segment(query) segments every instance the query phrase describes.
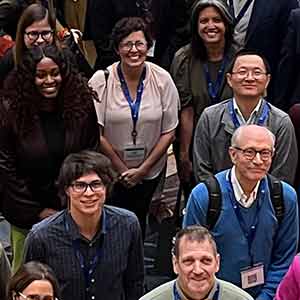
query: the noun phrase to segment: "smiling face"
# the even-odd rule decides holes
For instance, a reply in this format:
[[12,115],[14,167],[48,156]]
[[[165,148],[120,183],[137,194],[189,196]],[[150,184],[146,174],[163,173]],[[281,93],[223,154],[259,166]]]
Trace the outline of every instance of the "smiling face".
[[[26,296],[29,299],[37,299],[33,296],[41,296],[45,299],[52,300],[54,299],[54,293],[52,285],[48,280],[34,280],[22,291],[22,295]],[[25,299],[21,296],[17,296],[19,300],[23,300]]]
[[208,240],[201,241],[201,242],[190,240],[186,237],[183,237],[180,241],[178,258],[174,256],[173,259],[173,265],[174,271],[178,276],[178,282],[181,289],[188,298],[193,299],[201,299],[207,295],[213,286],[215,281],[215,274],[219,269],[219,256],[215,254],[212,246]]
[[46,98],[53,98],[57,97],[59,90],[61,85],[62,79],[59,67],[58,66],[52,59],[47,57],[43,57],[36,67],[35,82],[37,88],[40,93]]
[[208,46],[211,44],[219,44],[223,46],[224,46],[225,42],[225,31],[226,31],[224,22],[221,15],[220,14],[216,8],[212,6],[205,8],[199,12],[198,23],[198,33],[199,35],[202,39],[205,45]]
[[[101,211],[105,201],[106,197],[106,188],[102,183],[101,179],[94,171],[92,173],[82,176],[74,181],[72,186],[68,187],[66,190],[67,195],[69,196],[70,210],[72,216],[83,216],[81,217],[96,215]],[[94,192],[89,185],[85,191],[80,191],[81,187],[87,183],[95,185]]]
[[[141,31],[135,31],[137,32],[133,32],[123,39],[120,43],[118,47],[117,51],[120,56],[121,64],[122,62],[123,67],[128,68],[139,68],[142,66],[146,59],[148,48],[145,36],[143,32]],[[135,44],[131,49],[129,49],[128,46],[130,43]]]

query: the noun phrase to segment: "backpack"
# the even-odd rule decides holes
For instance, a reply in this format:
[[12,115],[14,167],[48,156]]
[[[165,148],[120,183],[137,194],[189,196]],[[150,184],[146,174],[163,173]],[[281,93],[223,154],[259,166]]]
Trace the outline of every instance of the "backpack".
[[[209,176],[204,182],[207,188],[209,196],[209,201],[207,215],[207,228],[212,231],[219,218],[221,210],[222,204],[221,189],[218,181],[215,176]],[[280,181],[273,176],[268,174],[267,177],[270,194],[271,199],[273,207],[275,211],[275,215],[278,221],[279,226],[280,225],[284,216],[284,206],[282,194],[282,185]]]

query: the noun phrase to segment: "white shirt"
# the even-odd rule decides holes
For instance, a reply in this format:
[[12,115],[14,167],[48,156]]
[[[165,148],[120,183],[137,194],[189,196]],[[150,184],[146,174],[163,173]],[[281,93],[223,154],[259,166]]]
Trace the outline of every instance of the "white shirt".
[[238,120],[241,125],[245,125],[254,124],[256,117],[260,108],[262,104],[262,99],[260,99],[258,103],[254,109],[251,113],[251,114],[248,120],[246,121],[241,112],[239,108],[235,99],[234,97],[233,100],[233,106],[234,110],[236,113]]
[[233,191],[236,199],[243,207],[248,208],[253,204],[256,198],[260,182],[261,181],[258,181],[255,187],[250,194],[249,198],[244,192],[236,176],[236,169],[234,165],[231,171],[231,182],[233,187]]

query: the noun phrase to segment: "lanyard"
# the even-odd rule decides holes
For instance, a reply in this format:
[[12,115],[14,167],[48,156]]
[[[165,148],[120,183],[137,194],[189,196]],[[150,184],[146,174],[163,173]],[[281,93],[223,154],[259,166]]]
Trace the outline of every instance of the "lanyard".
[[[234,192],[231,180],[231,171],[229,175],[230,180],[229,180],[232,192],[233,193],[229,192],[231,203],[235,213],[241,229],[244,235],[247,240],[248,246],[248,252],[251,259],[251,267],[253,264],[253,256],[251,252],[252,244],[255,237],[256,232],[259,219],[258,217],[260,212],[261,206],[259,202],[257,202],[256,211],[254,219],[250,227],[250,228],[249,232],[246,223],[242,215],[240,206],[236,199],[234,197]],[[265,186],[264,187],[265,183],[266,182],[262,181],[259,188],[258,193],[259,195],[259,191],[264,190]]]
[[238,24],[239,22],[244,16],[249,7],[253,1],[254,0],[247,0],[243,7],[242,8],[237,16],[235,17],[234,7],[233,2],[233,0],[229,0],[229,3],[230,11],[234,19],[234,26]]
[[121,87],[124,95],[129,105],[131,112],[132,119],[133,125],[133,129],[131,133],[134,146],[136,143],[136,139],[137,135],[136,126],[138,120],[139,114],[139,110],[142,98],[144,87],[143,81],[144,81],[146,74],[146,67],[144,67],[139,83],[137,89],[137,94],[136,101],[134,102],[130,95],[128,87],[121,69],[120,62],[117,67],[117,70],[119,78],[121,83]]
[[85,260],[79,248],[80,248],[80,241],[78,240],[73,240],[72,244],[74,252],[76,256],[79,261],[81,269],[83,273],[85,280],[86,288],[88,291],[91,282],[92,276],[100,260],[101,255],[101,251],[100,246],[98,248],[96,254],[90,263],[85,262]]
[[207,87],[209,95],[212,101],[212,104],[216,104],[218,102],[217,97],[219,93],[223,79],[225,70],[225,67],[227,63],[227,59],[225,56],[223,60],[217,74],[217,78],[215,82],[212,81],[208,68],[208,64],[204,64],[203,66],[206,78],[207,83]]
[[[173,285],[173,300],[181,300],[181,298],[176,286],[176,280]],[[215,292],[213,296],[212,300],[218,300],[219,296],[219,283],[217,283],[216,291]]]
[[[264,101],[262,112],[258,119],[256,123],[256,125],[262,126],[265,122],[267,117],[268,117],[270,110],[270,109],[269,105],[265,102]],[[232,100],[228,102],[228,109],[233,123],[236,129],[237,128],[240,126],[240,123],[237,117],[236,113],[234,109],[233,100],[231,99]]]

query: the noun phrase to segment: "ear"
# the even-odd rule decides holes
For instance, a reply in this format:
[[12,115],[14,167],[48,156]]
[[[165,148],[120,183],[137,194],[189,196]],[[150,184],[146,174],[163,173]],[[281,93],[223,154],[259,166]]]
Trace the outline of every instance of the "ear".
[[231,76],[233,76],[229,73],[226,73],[227,82],[230,87],[232,88]]
[[267,74],[267,79],[265,87],[266,90],[269,84],[271,79],[271,75],[269,74]]
[[236,156],[237,152],[236,149],[235,149],[231,146],[230,146],[228,151],[229,153],[229,155],[233,164],[235,164],[236,160]]
[[218,272],[220,268],[220,254],[217,254],[216,257],[217,267],[216,268],[216,272]]
[[173,270],[176,275],[178,275],[179,271],[178,270],[178,261],[175,255],[173,255],[172,258]]

